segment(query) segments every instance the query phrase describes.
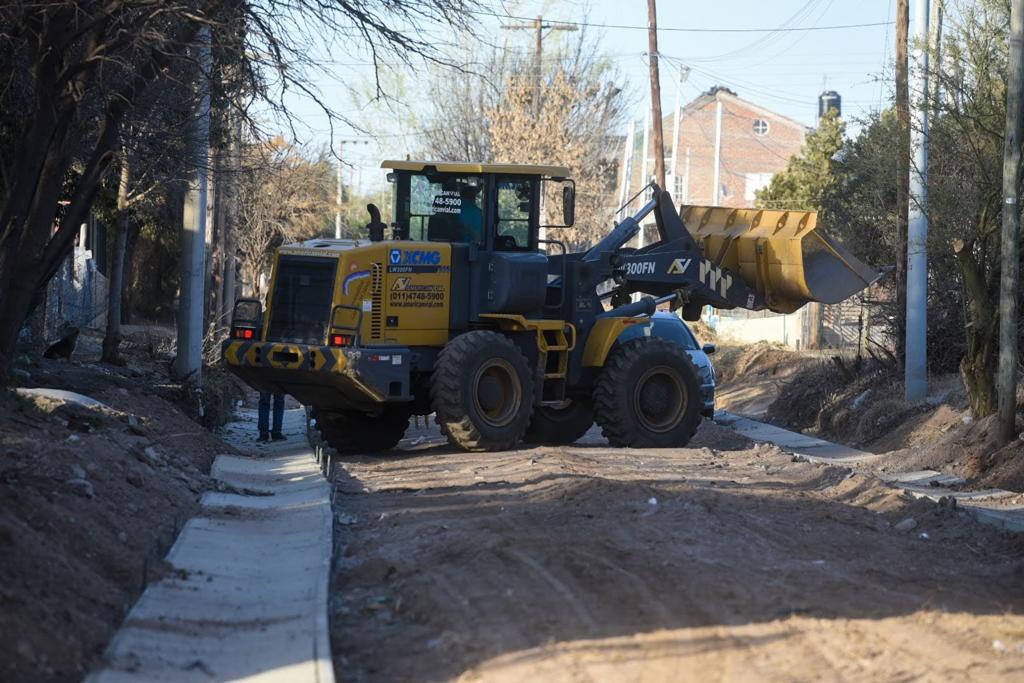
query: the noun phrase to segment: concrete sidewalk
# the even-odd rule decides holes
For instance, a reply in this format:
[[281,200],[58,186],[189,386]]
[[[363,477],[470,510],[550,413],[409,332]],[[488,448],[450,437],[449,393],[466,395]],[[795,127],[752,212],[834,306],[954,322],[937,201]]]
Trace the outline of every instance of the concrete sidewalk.
[[[991,504],[996,501],[1022,496],[1016,493],[999,489],[976,491],[962,491],[957,489],[966,482],[961,478],[931,470],[876,475],[885,482],[912,495],[937,501],[945,497],[955,498],[958,505],[981,522],[1016,532],[1024,532],[1024,504]],[[713,419],[716,423],[726,426],[755,441],[772,443],[789,452],[810,462],[852,467],[872,464],[886,458],[884,454],[869,453],[784,429],[725,411],[718,411]]]
[[202,514],[186,524],[167,557],[174,571],[145,590],[107,649],[105,667],[86,678],[91,683],[159,681],[308,681],[333,683],[326,607],[332,542],[332,517],[329,486],[320,474],[306,439],[303,410],[287,411],[284,430],[289,441],[265,445],[255,444],[254,414],[246,414],[224,430],[226,440],[256,457],[218,456],[210,474],[225,485],[223,492],[204,493]]

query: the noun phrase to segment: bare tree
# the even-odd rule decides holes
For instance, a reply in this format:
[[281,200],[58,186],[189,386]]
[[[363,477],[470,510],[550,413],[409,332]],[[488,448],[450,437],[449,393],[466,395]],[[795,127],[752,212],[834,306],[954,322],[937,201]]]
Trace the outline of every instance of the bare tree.
[[310,159],[301,149],[278,138],[264,144],[250,145],[243,161],[244,166],[239,178],[238,205],[238,221],[236,239],[244,281],[249,284],[251,295],[261,299],[265,294],[260,285],[260,276],[266,268],[273,249],[282,243],[309,238],[326,231],[332,220],[331,194],[333,187],[333,174],[331,165],[325,155]]
[[[572,249],[578,249],[593,243],[606,232],[615,210],[614,191],[618,142],[613,133],[622,122],[625,104],[620,88],[615,85],[606,64],[592,52],[577,51],[550,69],[541,85],[541,102],[535,106],[536,89],[528,76],[531,72],[526,64],[515,65],[506,79],[500,102],[487,112],[490,144],[495,162],[563,165],[570,169],[577,183],[576,225],[558,236]],[[557,223],[560,218],[551,218],[550,223]]]
[[[418,24],[437,22],[462,26],[465,21],[464,0],[251,0],[245,4],[220,0],[56,0],[42,3],[29,0],[11,0],[0,5],[0,70],[7,82],[0,92],[4,131],[0,156],[0,301],[0,382],[7,377],[19,331],[37,296],[70,251],[79,225],[85,220],[116,153],[123,124],[145,91],[168,78],[208,78],[210,74],[198,73],[188,54],[200,28],[245,25],[243,39],[233,46],[253,94],[269,103],[271,110],[287,116],[282,96],[296,88],[324,103],[310,81],[311,70],[327,68],[316,62],[313,42],[357,44],[367,49],[376,64],[387,52],[405,60],[438,54],[433,44],[412,31]],[[66,208],[58,214],[59,200],[66,197]]]
[[499,162],[560,165],[569,167],[577,183],[577,226],[558,235],[571,249],[586,246],[604,233],[613,217],[617,151],[621,142],[614,135],[624,121],[627,102],[617,82],[617,74],[583,33],[567,44],[546,52],[537,88],[537,65],[530,59],[508,57],[504,49],[482,59],[480,64],[466,64],[463,71],[434,70],[431,92],[440,93],[422,134],[424,156],[437,160]]

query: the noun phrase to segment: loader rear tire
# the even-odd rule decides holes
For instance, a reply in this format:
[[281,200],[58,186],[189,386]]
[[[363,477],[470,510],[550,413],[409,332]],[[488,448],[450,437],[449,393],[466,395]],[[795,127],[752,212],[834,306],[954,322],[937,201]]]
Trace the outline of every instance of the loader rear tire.
[[317,427],[327,444],[340,452],[357,453],[374,453],[393,449],[402,439],[409,424],[410,412],[406,406],[388,406],[381,414],[373,415],[350,410],[325,412],[321,410],[316,412]]
[[685,446],[696,431],[701,421],[702,402],[698,374],[685,349],[680,345],[665,339],[650,337],[630,341],[612,351],[596,384],[593,397],[595,417],[604,435],[613,446],[644,448],[675,447]]
[[543,406],[535,408],[531,421],[523,440],[528,443],[542,445],[565,445],[574,443],[588,431],[594,423],[594,414],[588,402],[573,400],[566,408],[557,409]]
[[439,354],[432,376],[430,393],[438,424],[452,445],[467,451],[493,451],[511,449],[520,441],[529,423],[533,407],[533,382],[528,363],[523,355],[507,336],[491,331],[471,331],[453,338]]

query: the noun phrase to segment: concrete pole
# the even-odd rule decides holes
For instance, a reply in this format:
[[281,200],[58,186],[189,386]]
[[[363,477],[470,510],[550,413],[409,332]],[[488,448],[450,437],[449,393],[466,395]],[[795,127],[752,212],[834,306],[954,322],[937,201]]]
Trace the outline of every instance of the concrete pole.
[[682,89],[684,80],[684,66],[680,65],[677,80],[674,112],[673,121],[673,131],[671,159],[671,169],[673,180],[673,187],[664,189],[669,189],[672,194],[674,202],[678,204],[681,197],[677,197],[675,192],[676,178],[678,174],[678,152],[682,95]]
[[[642,175],[641,185],[645,186],[649,183],[648,149],[650,134],[651,115],[649,111],[645,114],[645,121],[643,137],[641,173]],[[638,236],[638,248],[643,248],[646,244],[645,228],[642,221]]]
[[1009,51],[1009,70],[1007,82],[1007,112],[1004,143],[1003,176],[1003,210],[1002,217],[999,321],[999,354],[996,386],[998,399],[997,416],[998,425],[997,436],[999,445],[1005,445],[1016,437],[1015,421],[1018,351],[1018,300],[1019,294],[1020,226],[1021,146],[1024,135],[1024,110],[1022,102],[1024,86],[1024,0],[1013,0],[1011,4]]
[[201,72],[198,77],[198,101],[193,156],[197,167],[186,194],[183,220],[179,306],[177,321],[177,354],[174,367],[176,375],[201,388],[202,346],[203,338],[204,286],[208,172],[207,167],[210,125],[210,99],[209,76],[211,69],[210,31],[204,26],[197,35],[199,46],[197,57]]
[[634,138],[635,122],[631,120],[629,123],[629,127],[624,148],[622,167],[623,179],[620,191],[618,207],[623,207],[627,198],[630,196]]
[[341,239],[342,208],[343,202],[343,166],[342,157],[344,149],[344,143],[340,141],[337,168],[335,227],[335,239]]
[[720,100],[716,102],[716,114],[715,135],[714,156],[712,204],[717,207],[720,203],[721,185],[721,180],[720,176],[721,162],[722,126],[723,114],[723,106]]
[[910,93],[911,117],[911,150],[910,199],[908,213],[907,315],[905,380],[905,398],[909,401],[921,400],[928,395],[927,365],[927,251],[928,219],[926,213],[928,202],[927,194],[928,134],[928,72],[929,0],[916,0],[915,9],[913,57]]
[[645,115],[644,124],[642,144],[641,175],[641,186],[647,185],[650,179],[648,162],[649,156],[650,132],[651,116],[648,110]]
[[687,146],[685,156],[684,179],[682,203],[689,203],[690,174],[691,149]]

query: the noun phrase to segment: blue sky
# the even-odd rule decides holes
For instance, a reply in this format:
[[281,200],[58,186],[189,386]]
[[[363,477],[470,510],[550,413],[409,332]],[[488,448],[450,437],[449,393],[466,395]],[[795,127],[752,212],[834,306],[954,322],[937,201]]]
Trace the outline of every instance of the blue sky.
[[[662,107],[666,115],[675,105],[680,62],[691,68],[681,91],[683,104],[716,83],[728,86],[742,96],[810,126],[815,123],[817,95],[824,89],[839,91],[843,99],[844,118],[851,121],[885,106],[891,96],[895,0],[704,0],[658,0],[659,50],[665,57],[661,63]],[[351,179],[369,190],[383,178],[378,169],[380,158],[404,155],[416,142],[410,135],[423,111],[425,68],[399,68],[384,81],[398,95],[390,105],[373,104],[366,95],[372,72],[359,46],[323,48],[332,62],[331,75],[316,78],[319,88],[334,107],[380,135],[376,140],[357,130],[341,128],[335,135],[363,141],[345,148]],[[634,102],[633,115],[640,121],[649,102],[647,60],[647,0],[524,0],[517,2],[480,2],[481,11],[525,17],[544,16],[546,20],[597,24],[586,29],[615,64]],[[474,40],[532,54],[533,31],[504,31],[500,25],[517,22],[478,13]],[[327,145],[329,139],[327,118],[310,102],[294,96],[289,103],[303,124],[297,131],[308,142]],[[450,32],[436,31],[431,37],[455,57],[467,56],[465,39],[458,47]],[[805,31],[739,32],[735,29],[805,29],[855,24],[877,24],[868,27]],[[571,34],[553,33],[544,43],[549,46]],[[702,29],[695,33],[668,29]]]

